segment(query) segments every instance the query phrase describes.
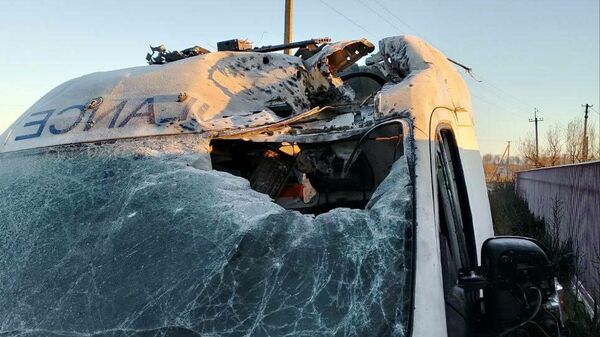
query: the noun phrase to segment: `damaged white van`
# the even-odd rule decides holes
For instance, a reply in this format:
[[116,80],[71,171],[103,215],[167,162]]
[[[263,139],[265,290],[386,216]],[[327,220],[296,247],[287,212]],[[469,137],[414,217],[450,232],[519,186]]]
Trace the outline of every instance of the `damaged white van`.
[[[217,53],[197,47],[175,53],[158,47],[148,58],[151,65],[87,75],[62,84],[36,102],[0,138],[0,336],[199,336],[203,337],[316,336],[560,336],[561,325],[555,285],[544,250],[534,241],[521,238],[494,237],[469,94],[464,81],[445,56],[418,38],[407,36],[381,39],[378,50],[365,39],[333,43],[316,39],[291,46],[300,47],[295,56],[272,52],[274,47],[253,48],[238,40],[221,42]],[[362,66],[355,62],[371,53]]]

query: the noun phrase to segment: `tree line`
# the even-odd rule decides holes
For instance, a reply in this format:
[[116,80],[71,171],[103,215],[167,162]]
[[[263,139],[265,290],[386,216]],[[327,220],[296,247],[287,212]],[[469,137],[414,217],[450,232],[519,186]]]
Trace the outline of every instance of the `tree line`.
[[529,134],[523,139],[519,140],[519,151],[523,160],[525,165],[532,167],[542,167],[576,163],[599,159],[599,146],[595,127],[588,125],[587,132],[587,139],[584,138],[584,128],[582,119],[578,118],[570,122],[565,126],[557,123],[550,127],[543,136],[539,136],[539,156],[536,152],[535,138],[533,134]]

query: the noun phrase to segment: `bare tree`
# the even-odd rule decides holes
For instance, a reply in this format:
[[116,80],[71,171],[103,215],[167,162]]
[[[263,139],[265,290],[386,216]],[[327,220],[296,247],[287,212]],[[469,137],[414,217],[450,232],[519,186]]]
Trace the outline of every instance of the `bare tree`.
[[485,164],[490,164],[492,163],[493,155],[491,153],[487,153],[482,156],[482,162]]
[[573,163],[579,162],[582,158],[582,145],[583,141],[582,130],[582,123],[581,119],[576,119],[568,123],[565,133],[565,158],[566,162]]
[[[545,134],[539,145],[539,156],[536,155],[536,148],[535,139],[532,133],[528,133],[524,138],[520,139],[518,148],[524,165],[530,167],[537,166],[535,167],[553,166],[568,163],[577,163],[585,160],[584,151],[583,122],[581,118],[576,118],[567,124],[563,129],[559,123],[554,124]],[[587,134],[588,153],[587,160],[596,160],[600,158],[600,147],[598,143],[598,133],[596,129],[588,127]],[[511,157],[511,163],[517,163]]]
[[546,144],[544,150],[544,161],[546,165],[554,166],[562,163],[562,140],[561,142],[562,131],[560,125],[557,123],[552,126],[546,133],[546,138],[545,136]]
[[532,134],[530,133],[523,139],[519,139],[519,151],[527,164],[530,166],[537,166],[538,160],[536,153],[536,149],[535,140]]

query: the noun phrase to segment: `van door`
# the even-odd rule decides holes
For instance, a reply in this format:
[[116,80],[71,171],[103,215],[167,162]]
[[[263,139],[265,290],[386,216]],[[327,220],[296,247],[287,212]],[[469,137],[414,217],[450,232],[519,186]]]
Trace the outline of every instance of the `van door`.
[[441,128],[436,135],[436,172],[440,247],[447,329],[448,337],[470,336],[473,329],[472,309],[476,299],[474,294],[466,294],[457,284],[460,269],[476,266],[477,262],[473,227],[465,181],[458,149],[454,135],[450,128]]

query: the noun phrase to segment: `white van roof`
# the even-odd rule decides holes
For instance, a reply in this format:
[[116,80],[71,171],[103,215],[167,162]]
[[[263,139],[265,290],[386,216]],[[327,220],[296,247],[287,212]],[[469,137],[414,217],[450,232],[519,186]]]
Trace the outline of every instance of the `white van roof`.
[[[340,109],[340,102],[350,102],[353,98],[353,90],[343,83],[336,73],[373,50],[374,46],[364,39],[339,42],[327,45],[319,52],[307,60],[279,53],[239,52],[213,52],[161,65],[151,65],[85,75],[62,84],[43,96],[0,136],[0,153],[42,147],[118,139],[189,133],[206,133],[209,137],[222,136],[248,138],[247,131],[255,130],[252,140],[283,139],[293,140],[294,136],[321,134],[319,139],[349,136],[373,124],[375,120],[388,118],[401,113],[414,115],[415,110],[425,101],[433,103],[432,99],[470,106],[467,90],[460,76],[442,54],[418,38],[405,36],[382,39],[379,46],[380,52],[370,57],[366,62],[376,66],[389,81],[380,92],[372,98],[373,104]],[[287,126],[303,121],[303,128],[291,128]],[[322,113],[325,109],[328,113],[323,118],[308,118]]]

